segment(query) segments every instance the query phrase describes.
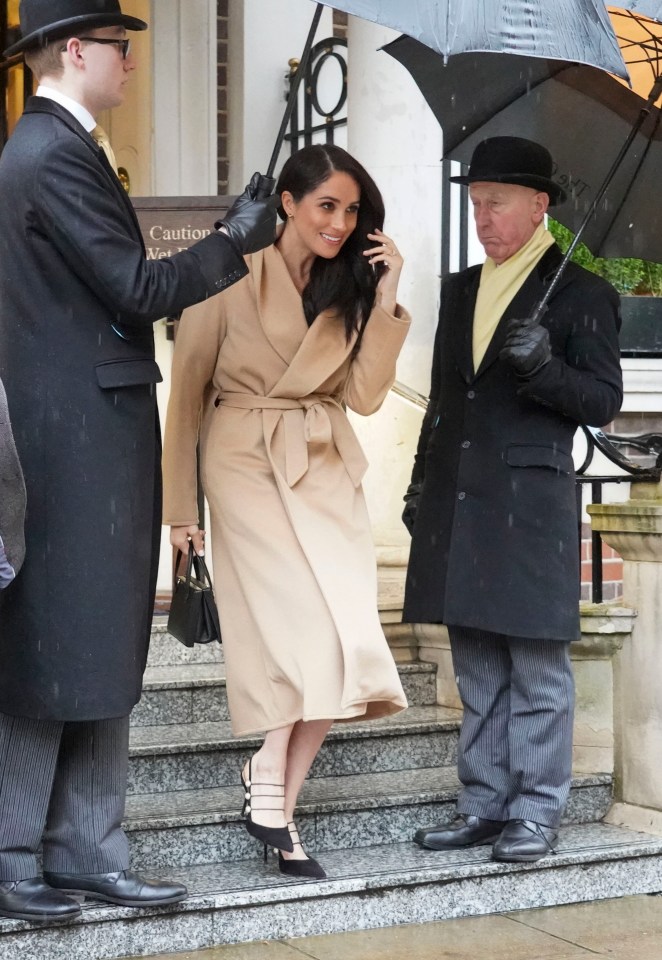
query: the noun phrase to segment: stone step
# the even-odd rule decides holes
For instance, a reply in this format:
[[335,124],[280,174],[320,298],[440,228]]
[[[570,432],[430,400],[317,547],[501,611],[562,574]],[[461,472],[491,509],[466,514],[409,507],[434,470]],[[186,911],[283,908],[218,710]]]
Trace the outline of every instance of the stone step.
[[[181,724],[195,722],[215,722],[229,719],[226,688],[225,667],[222,661],[203,663],[186,663],[149,666],[145,673],[142,698],[132,713],[131,720],[133,726],[143,726]],[[434,705],[436,701],[436,668],[435,664],[415,662],[400,664],[398,668],[408,702],[412,706]]]
[[85,904],[81,919],[68,924],[37,925],[22,921],[0,920],[0,956],[9,960],[27,957],[42,960],[106,960],[202,949],[225,943],[288,938],[492,913],[662,891],[662,839],[603,824],[572,826],[563,830],[558,853],[531,865],[506,865],[491,861],[489,847],[445,853],[423,851],[409,843],[328,852],[321,858],[329,879],[319,882],[302,882],[281,876],[274,859],[264,866],[259,857],[230,863],[157,871],[153,874],[183,881],[189,886],[190,899],[174,907],[133,910],[113,906]]
[[[337,777],[321,777],[305,782],[299,804],[297,818],[304,845],[317,852],[409,841],[417,827],[452,819],[459,785],[454,767],[409,770],[404,778],[401,771]],[[214,789],[134,796],[128,799],[126,828],[131,848],[131,863],[136,868],[198,865],[213,862],[232,861],[259,855],[260,844],[246,832],[241,816],[243,788],[234,786]],[[564,823],[572,824],[594,822],[604,817],[611,803],[611,776],[597,774],[574,777]]]
[[151,627],[151,639],[148,660],[148,666],[161,666],[188,663],[215,663],[223,661],[223,652],[222,645],[217,642],[205,645],[198,644],[191,648],[187,648],[169,634],[166,628],[167,616],[155,616]]
[[[312,767],[311,778],[381,772],[454,765],[456,758],[460,711],[434,706],[411,707],[392,717],[369,722],[338,723],[331,730]],[[228,721],[135,727],[130,731],[129,794],[159,793],[233,786],[239,782],[239,771],[245,761],[262,743],[262,737],[233,738]]]

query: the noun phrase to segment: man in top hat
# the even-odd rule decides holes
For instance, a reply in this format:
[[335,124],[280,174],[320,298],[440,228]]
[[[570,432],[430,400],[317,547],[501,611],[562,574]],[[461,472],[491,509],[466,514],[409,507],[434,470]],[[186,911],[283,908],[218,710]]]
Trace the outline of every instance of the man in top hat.
[[[146,881],[129,871],[127,839],[121,828],[127,782],[129,713],[139,698],[150,633],[160,534],[160,447],[155,384],[162,379],[154,358],[152,323],[219,292],[248,273],[242,255],[273,243],[276,215],[270,184],[257,175],[226,217],[222,228],[173,258],[147,262],[135,213],[114,169],[112,150],[95,120],[101,111],[120,105],[134,65],[127,31],[144,30],[148,24],[122,13],[118,0],[21,0],[21,39],[6,54],[22,51],[39,84],[0,159],[0,370],[9,400],[16,443],[27,486],[26,561],[19,575],[0,597],[0,915],[20,919],[69,918],[81,911],[71,892],[129,907],[174,903],[187,895],[181,883]],[[43,840],[43,877],[34,856]]]
[[563,191],[552,179],[552,158],[542,146],[522,138],[500,137],[483,141],[475,149],[468,175],[451,179],[468,186],[478,236],[487,256],[485,263],[451,276],[444,282],[433,359],[429,407],[423,422],[403,519],[413,535],[404,613],[405,621],[447,624],[454,670],[464,710],[457,767],[461,784],[455,821],[418,830],[414,839],[425,848],[443,850],[493,843],[493,858],[506,861],[534,861],[554,851],[571,780],[574,691],[568,643],[579,638],[579,577],[578,522],[572,454],[573,437],[579,424],[606,425],[617,414],[623,397],[618,344],[619,298],[609,283],[570,263],[538,324],[530,319],[562,257],[543,220],[548,207],[566,199]]

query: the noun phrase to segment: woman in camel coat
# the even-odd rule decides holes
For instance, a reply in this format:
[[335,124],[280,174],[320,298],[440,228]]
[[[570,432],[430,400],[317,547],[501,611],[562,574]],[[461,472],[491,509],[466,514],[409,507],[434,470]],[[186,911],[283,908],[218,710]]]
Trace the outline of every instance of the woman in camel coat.
[[332,721],[383,717],[407,707],[400,680],[378,619],[375,560],[370,525],[361,485],[367,463],[343,407],[368,416],[379,408],[394,379],[396,360],[408,330],[409,318],[395,303],[402,258],[380,229],[384,213],[380,194],[366,171],[340,147],[306,147],[287,161],[278,185],[285,225],[275,245],[246,258],[250,275],[227,291],[185,312],[178,332],[164,445],[165,523],[172,525],[171,542],[185,551],[189,539],[199,553],[204,547],[196,500],[196,444],[200,438],[202,483],[210,506],[215,577],[226,663],[228,700],[235,735],[267,731],[264,744],[243,770],[248,832],[279,851],[282,872],[323,878],[324,870],[302,850],[293,820],[297,795]]

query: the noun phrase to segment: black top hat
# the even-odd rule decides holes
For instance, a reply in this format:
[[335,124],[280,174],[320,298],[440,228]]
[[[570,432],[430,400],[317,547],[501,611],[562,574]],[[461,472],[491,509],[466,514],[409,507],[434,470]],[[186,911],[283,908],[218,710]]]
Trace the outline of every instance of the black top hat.
[[22,39],[4,51],[4,56],[8,57],[30,48],[34,48],[61,37],[74,35],[80,28],[91,29],[120,25],[129,30],[139,31],[147,29],[147,23],[134,17],[122,14],[119,0],[21,0],[19,10]]
[[486,139],[477,145],[472,156],[468,175],[448,178],[454,183],[469,184],[478,181],[504,183],[526,186],[548,194],[550,198],[550,206],[563,202],[567,197],[565,191],[551,179],[553,164],[552,158],[548,150],[540,144],[524,138],[503,136]]

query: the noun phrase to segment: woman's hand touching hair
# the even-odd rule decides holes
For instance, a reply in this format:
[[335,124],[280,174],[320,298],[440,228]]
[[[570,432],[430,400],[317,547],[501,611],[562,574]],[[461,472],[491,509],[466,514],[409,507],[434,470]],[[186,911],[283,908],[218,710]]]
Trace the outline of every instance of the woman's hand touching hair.
[[378,245],[364,251],[364,256],[368,257],[371,265],[382,263],[386,269],[382,273],[377,286],[377,301],[389,314],[395,314],[397,303],[397,288],[404,261],[395,244],[383,231],[376,228],[375,232],[367,235],[369,240],[375,241]]

